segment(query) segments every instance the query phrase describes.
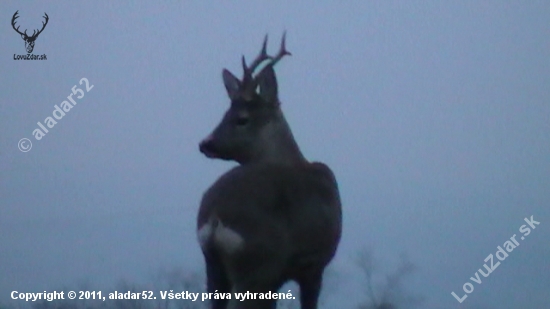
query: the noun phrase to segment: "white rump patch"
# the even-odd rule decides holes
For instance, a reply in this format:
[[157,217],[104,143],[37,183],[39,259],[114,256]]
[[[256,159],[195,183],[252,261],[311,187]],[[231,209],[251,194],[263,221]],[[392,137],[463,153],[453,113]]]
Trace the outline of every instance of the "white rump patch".
[[200,245],[203,250],[207,248],[206,247],[212,234],[212,227],[211,222],[209,222],[205,224],[197,231],[197,237]]
[[240,249],[244,244],[244,238],[238,233],[232,229],[223,225],[223,223],[219,220],[209,220],[209,222],[203,225],[197,232],[197,237],[200,245],[203,250],[206,249],[210,242],[213,241],[216,246],[221,249],[225,251],[226,253],[231,254]]
[[220,220],[219,223],[214,233],[214,239],[216,244],[229,254],[233,253],[242,247],[244,243],[244,238],[239,234],[235,231],[227,227],[226,228]]

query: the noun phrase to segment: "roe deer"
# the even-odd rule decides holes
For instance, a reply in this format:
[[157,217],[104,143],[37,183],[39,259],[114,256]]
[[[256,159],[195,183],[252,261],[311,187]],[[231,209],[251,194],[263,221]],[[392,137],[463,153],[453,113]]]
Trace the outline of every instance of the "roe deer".
[[[259,294],[250,294],[246,301],[235,300],[236,293],[257,293],[276,292],[286,281],[293,280],[299,284],[301,308],[316,309],[324,269],[334,256],[340,240],[342,223],[341,204],[337,183],[333,173],[325,164],[317,162],[310,163],[303,156],[281,111],[276,78],[273,67],[283,56],[291,54],[286,50],[284,34],[279,53],[273,57],[266,53],[267,38],[266,34],[261,52],[248,68],[243,55],[242,60],[244,75],[241,81],[224,68],[222,78],[232,104],[221,122],[209,136],[200,143],[200,151],[208,157],[235,161],[240,164],[224,174],[204,193],[197,218],[197,235],[206,262],[207,290],[211,293],[231,293],[231,299],[212,299],[212,308],[218,309],[229,308],[276,308],[276,299],[259,299]],[[254,76],[254,71],[265,62],[264,67]]]

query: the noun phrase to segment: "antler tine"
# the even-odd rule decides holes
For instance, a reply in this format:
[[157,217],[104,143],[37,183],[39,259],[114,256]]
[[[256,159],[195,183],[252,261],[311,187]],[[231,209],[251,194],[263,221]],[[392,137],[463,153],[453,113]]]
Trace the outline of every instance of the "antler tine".
[[16,19],[19,18],[18,13],[18,11],[16,11],[13,16],[12,18],[12,22],[11,23],[14,30],[20,34],[22,35],[25,33],[20,32],[19,29],[20,26],[19,25],[16,29],[15,25],[16,27]]
[[287,55],[291,55],[291,53],[287,50],[286,49],[286,31],[285,31],[282,38],[281,45],[280,49],[276,56],[268,56],[270,61],[267,65],[262,68],[262,70],[255,76],[260,76],[267,67],[272,67],[285,56]]
[[19,11],[16,11],[13,16],[12,19],[12,25],[16,24],[15,23],[15,21],[18,17],[19,19],[18,12]]
[[246,79],[248,80],[251,79],[254,71],[260,64],[266,60],[270,59],[270,57],[267,53],[267,42],[268,38],[267,33],[264,39],[261,51],[251,64],[249,68],[246,64],[246,63],[244,55],[243,54],[242,60],[242,64],[244,73],[244,77],[243,80]]
[[[45,13],[45,16],[42,17],[45,18],[45,22],[43,22],[43,25],[41,31],[40,29],[36,35],[38,35],[43,31],[49,20],[49,16]],[[34,37],[34,32],[33,35]]]
[[259,54],[256,58],[251,64],[249,69],[252,74],[256,68],[264,61],[270,58],[270,57],[267,53],[267,47],[268,35],[266,34],[263,41],[262,48]]
[[293,55],[287,50],[286,49],[286,31],[285,31],[282,38],[281,45],[280,49],[278,53],[275,57],[270,57],[271,61],[270,65],[273,66],[279,61],[286,55]]

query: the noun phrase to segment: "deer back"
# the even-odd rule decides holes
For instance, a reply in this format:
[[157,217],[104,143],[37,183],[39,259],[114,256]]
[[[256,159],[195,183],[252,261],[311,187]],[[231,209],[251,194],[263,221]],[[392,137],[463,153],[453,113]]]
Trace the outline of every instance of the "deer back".
[[[240,236],[242,246],[248,251],[254,250],[284,252],[287,258],[294,257],[306,260],[315,259],[328,262],[334,254],[341,232],[341,207],[337,183],[331,170],[323,163],[309,163],[298,166],[283,166],[275,164],[250,164],[237,166],[219,178],[205,193],[202,199],[197,224],[199,229],[211,220],[217,220]],[[226,250],[225,244],[215,243],[215,250],[227,251],[230,255],[234,250]],[[203,245],[212,245],[211,239],[203,240]],[[310,256],[309,252],[316,252],[315,256]]]

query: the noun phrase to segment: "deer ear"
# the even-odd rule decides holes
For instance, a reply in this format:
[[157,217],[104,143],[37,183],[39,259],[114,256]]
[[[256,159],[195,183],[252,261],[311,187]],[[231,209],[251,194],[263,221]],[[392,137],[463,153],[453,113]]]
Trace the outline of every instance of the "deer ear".
[[223,81],[229,97],[232,99],[236,98],[238,94],[240,87],[241,83],[238,78],[234,76],[231,72],[226,69],[224,69],[222,73]]
[[269,103],[276,104],[278,101],[278,87],[276,78],[275,73],[273,68],[270,64],[262,71],[260,76],[257,77],[259,89],[259,94],[263,100]]

